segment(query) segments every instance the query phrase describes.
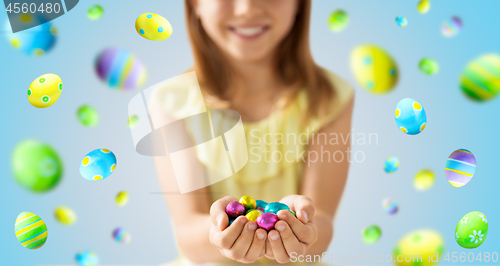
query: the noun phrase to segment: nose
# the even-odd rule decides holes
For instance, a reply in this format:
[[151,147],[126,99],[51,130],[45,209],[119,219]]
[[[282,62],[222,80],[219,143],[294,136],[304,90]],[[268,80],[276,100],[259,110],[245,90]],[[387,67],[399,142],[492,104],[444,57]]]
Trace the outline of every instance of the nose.
[[[258,15],[263,12],[262,11],[259,5],[260,0],[235,0],[234,3],[234,14],[237,16],[242,16],[249,17],[257,15]],[[263,0],[266,1],[268,0]]]

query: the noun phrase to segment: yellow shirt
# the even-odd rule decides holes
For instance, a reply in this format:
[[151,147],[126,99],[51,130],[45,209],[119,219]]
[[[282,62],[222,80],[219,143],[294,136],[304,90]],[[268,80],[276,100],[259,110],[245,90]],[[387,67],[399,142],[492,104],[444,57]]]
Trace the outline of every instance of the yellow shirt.
[[[299,119],[307,110],[308,103],[306,87],[302,89],[292,101],[292,102],[282,109],[273,112],[266,118],[257,122],[247,123],[243,121],[248,154],[248,162],[243,168],[228,178],[209,186],[212,202],[229,195],[238,198],[244,195],[249,195],[256,199],[272,202],[278,201],[287,195],[298,194],[301,183],[304,166],[304,162],[307,157],[307,142],[312,133],[316,132],[333,120],[342,112],[353,96],[354,92],[353,87],[343,79],[330,71],[325,70],[326,75],[332,84],[336,94],[335,100],[329,104],[327,115],[321,119],[311,118],[305,126]],[[202,97],[194,97],[195,93],[189,88],[175,91],[181,102],[177,101],[176,108],[168,107],[170,113],[182,113],[184,108],[200,108],[204,103]],[[205,155],[198,153],[198,159],[209,169],[211,168]],[[193,125],[186,124],[189,133]],[[175,262],[187,261],[183,257]],[[260,262],[269,261],[264,258]]]

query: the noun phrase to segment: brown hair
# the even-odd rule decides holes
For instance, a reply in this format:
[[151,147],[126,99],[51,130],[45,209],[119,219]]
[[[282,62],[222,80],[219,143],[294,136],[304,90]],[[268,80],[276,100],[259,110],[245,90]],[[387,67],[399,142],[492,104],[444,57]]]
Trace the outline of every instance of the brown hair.
[[[309,33],[311,10],[311,0],[300,0],[295,22],[290,32],[284,39],[279,46],[278,52],[277,65],[280,77],[285,84],[294,84],[298,83],[308,88],[307,92],[308,96],[308,107],[307,116],[323,116],[327,106],[334,95],[333,85],[328,81],[323,69],[316,65],[311,55],[309,39]],[[225,96],[225,92],[229,84],[232,74],[231,69],[226,66],[221,52],[214,42],[212,41],[203,28],[194,8],[189,2],[189,0],[185,0],[186,21],[195,61],[194,68],[195,71],[204,91],[210,95],[222,100],[226,100]],[[295,87],[297,91],[292,92],[288,95],[295,96],[301,87]]]

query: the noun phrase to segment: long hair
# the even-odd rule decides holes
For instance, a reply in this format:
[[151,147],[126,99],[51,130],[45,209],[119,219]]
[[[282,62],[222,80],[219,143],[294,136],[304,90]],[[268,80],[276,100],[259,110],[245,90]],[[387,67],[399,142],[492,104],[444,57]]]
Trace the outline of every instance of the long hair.
[[[309,39],[309,33],[311,10],[311,0],[300,0],[296,17],[294,24],[290,32],[279,45],[276,63],[281,80],[286,84],[300,84],[303,86],[292,86],[296,90],[287,94],[291,97],[294,97],[300,88],[306,86],[307,88],[308,103],[307,116],[322,116],[326,110],[326,107],[334,96],[333,85],[328,81],[323,69],[316,65],[311,55]],[[185,7],[187,27],[191,43],[194,56],[194,69],[201,84],[202,90],[207,94],[223,101],[227,100],[226,94],[232,75],[231,69],[225,61],[221,51],[206,33],[194,9],[189,0],[185,0]]]

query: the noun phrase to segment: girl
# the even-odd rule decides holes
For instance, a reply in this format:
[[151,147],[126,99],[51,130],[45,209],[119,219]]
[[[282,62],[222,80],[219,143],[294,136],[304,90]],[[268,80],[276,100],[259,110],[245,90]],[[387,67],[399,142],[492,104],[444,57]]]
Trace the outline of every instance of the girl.
[[[349,141],[337,142],[332,136],[349,137],[353,105],[353,88],[340,77],[314,64],[310,50],[309,33],[311,0],[185,0],[187,26],[195,60],[193,68],[198,78],[204,99],[192,100],[189,89],[175,91],[179,99],[191,99],[175,103],[180,108],[195,108],[205,100],[208,109],[222,107],[238,111],[242,118],[249,156],[247,164],[232,176],[210,186],[182,195],[168,192],[165,196],[173,219],[178,246],[181,257],[176,263],[241,262],[246,263],[274,261],[280,263],[299,260],[307,255],[320,255],[326,251],[332,239],[334,217],[347,179],[349,164],[346,159],[339,162],[337,154],[342,152],[342,158],[349,158]],[[241,216],[230,225],[225,210],[225,205],[246,194],[268,202],[281,201],[297,214],[297,218],[287,211],[280,211],[275,229],[268,232],[257,227],[256,223]],[[157,157],[154,161],[162,189],[167,190],[177,186],[170,164]],[[210,168],[200,159],[186,166],[187,171],[200,167]],[[175,112],[175,107],[167,106],[170,111]],[[156,97],[161,104],[161,97]]]

